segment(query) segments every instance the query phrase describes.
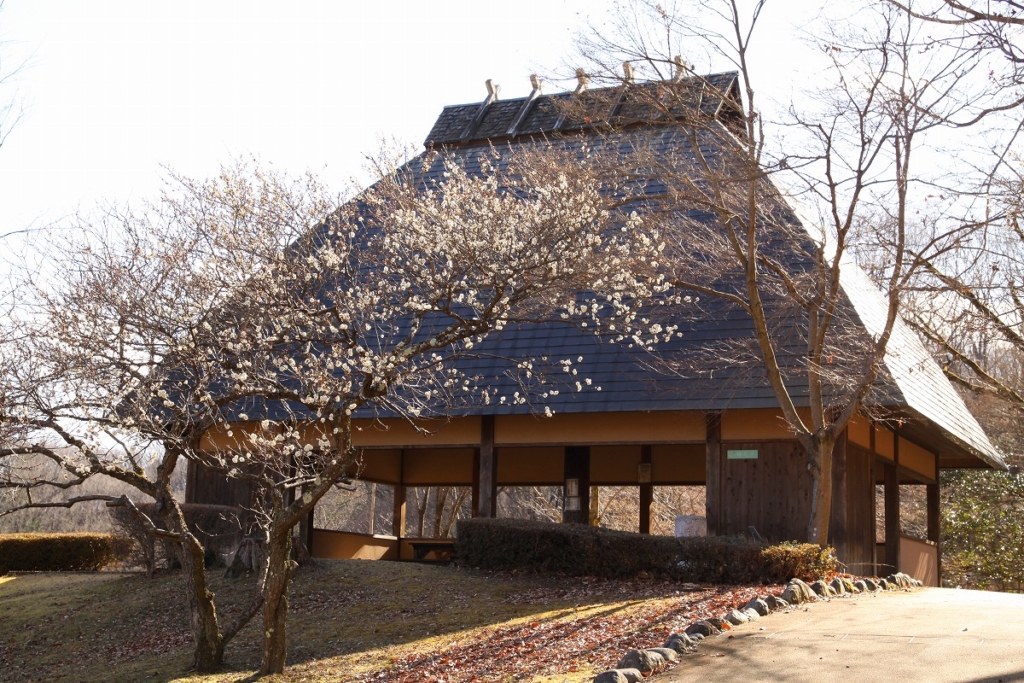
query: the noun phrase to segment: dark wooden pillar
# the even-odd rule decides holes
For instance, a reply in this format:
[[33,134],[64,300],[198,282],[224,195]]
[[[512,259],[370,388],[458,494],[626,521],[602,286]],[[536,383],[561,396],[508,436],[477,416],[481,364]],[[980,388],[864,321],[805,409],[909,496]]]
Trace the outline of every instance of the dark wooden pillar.
[[369,505],[368,503],[369,512],[368,527],[370,536],[375,533],[375,510],[377,494],[377,486],[376,482],[370,482]]
[[894,463],[885,465],[885,498],[884,502],[885,520],[885,561],[888,571],[898,572],[900,565],[900,502],[899,479],[899,437],[894,435]]
[[641,457],[638,475],[640,508],[639,513],[639,533],[646,534],[651,534],[651,517],[653,502],[653,485],[651,481],[651,445],[643,445],[641,449]]
[[473,515],[478,517],[491,518],[496,517],[497,479],[497,470],[496,453],[494,443],[494,416],[483,416],[481,420],[481,442],[475,456],[475,461],[473,483]]
[[400,452],[399,475],[399,479],[394,488],[392,527],[391,534],[400,540],[404,537],[406,525],[407,506],[406,501],[406,488],[404,484],[404,465],[407,451],[403,450]]
[[589,524],[590,482],[590,447],[569,446],[564,449],[564,475],[565,479],[564,488],[563,523]]
[[186,477],[185,503],[196,503],[197,472],[198,466],[192,459],[187,460]]
[[848,433],[845,429],[840,435],[833,449],[832,460],[832,483],[833,487],[829,542],[836,550],[838,558],[841,562],[849,563],[851,555],[849,544],[848,518],[849,514],[849,489],[847,474],[847,439]]
[[939,471],[939,457],[935,455],[935,473],[936,479],[935,483],[926,485],[927,507],[927,532],[928,540],[936,544],[937,565],[937,585],[942,586],[942,556],[940,502]]
[[313,539],[314,517],[315,509],[309,512],[300,522],[299,527],[299,536],[302,542],[311,556],[313,555]]
[[721,412],[705,413],[706,430],[706,512],[707,534],[712,537],[722,532],[720,525],[722,471],[721,456]]

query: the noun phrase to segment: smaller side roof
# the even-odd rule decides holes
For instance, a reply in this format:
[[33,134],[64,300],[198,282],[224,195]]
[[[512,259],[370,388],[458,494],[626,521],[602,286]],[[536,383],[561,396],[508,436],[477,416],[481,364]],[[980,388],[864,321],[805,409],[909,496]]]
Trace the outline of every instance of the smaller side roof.
[[[926,442],[932,440],[917,422],[924,419],[936,426],[946,438],[966,455],[976,458],[996,469],[1007,470],[1003,456],[991,443],[984,431],[946,377],[941,368],[924,346],[919,337],[901,318],[897,317],[884,358],[884,365],[901,397],[886,396],[879,405],[908,419],[907,432]],[[879,290],[862,269],[850,259],[844,259],[840,277],[842,287],[867,332],[877,338],[885,324],[887,303]],[[950,459],[949,465],[963,464]]]

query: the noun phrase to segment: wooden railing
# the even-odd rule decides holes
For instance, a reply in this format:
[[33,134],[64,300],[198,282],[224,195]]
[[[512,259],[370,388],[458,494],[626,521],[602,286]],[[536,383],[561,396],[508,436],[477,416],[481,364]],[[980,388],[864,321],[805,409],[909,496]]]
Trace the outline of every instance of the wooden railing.
[[938,586],[938,547],[932,542],[901,536],[900,541],[900,565],[901,571],[922,582],[927,586]]
[[[900,540],[900,571],[923,582],[925,586],[938,586],[939,573],[938,560],[938,549],[934,542],[921,540],[901,535]],[[878,562],[876,573],[883,576],[891,573],[892,569],[884,565],[885,551],[885,543],[876,544],[876,555]]]
[[377,560],[381,559],[394,560],[399,559],[399,541],[396,537],[383,535],[375,535],[319,529],[313,529],[313,536],[311,553],[313,557],[335,559],[366,559]]

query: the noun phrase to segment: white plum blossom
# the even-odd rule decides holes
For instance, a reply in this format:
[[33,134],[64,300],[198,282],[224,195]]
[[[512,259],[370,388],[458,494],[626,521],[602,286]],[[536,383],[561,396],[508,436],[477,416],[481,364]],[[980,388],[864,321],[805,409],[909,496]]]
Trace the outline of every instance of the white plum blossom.
[[[560,395],[544,372],[561,366],[579,392],[592,385],[576,366],[584,359],[508,359],[508,368],[519,388],[493,387],[463,370],[459,358],[486,353],[491,334],[521,325],[558,320],[598,333],[610,330],[641,345],[662,331],[637,329],[637,306],[668,287],[650,265],[664,245],[643,216],[618,209],[628,190],[601,185],[584,154],[523,150],[482,152],[472,171],[442,154],[429,153],[402,166],[382,166],[380,180],[345,204],[311,176],[290,178],[240,162],[207,182],[174,175],[163,198],[139,211],[106,212],[81,240],[59,249],[58,281],[39,289],[33,303],[39,317],[27,319],[34,356],[23,358],[40,376],[27,413],[11,407],[4,415],[56,436],[72,428],[75,447],[96,457],[69,456],[65,471],[81,477],[109,473],[151,495],[167,483],[148,480],[142,456],[155,442],[164,445],[164,463],[180,457],[247,482],[266,494],[254,514],[267,531],[291,528],[335,482],[354,471],[353,418],[385,413],[406,418],[436,417],[469,402],[521,406]],[[224,452],[201,447],[208,432],[229,443]]]

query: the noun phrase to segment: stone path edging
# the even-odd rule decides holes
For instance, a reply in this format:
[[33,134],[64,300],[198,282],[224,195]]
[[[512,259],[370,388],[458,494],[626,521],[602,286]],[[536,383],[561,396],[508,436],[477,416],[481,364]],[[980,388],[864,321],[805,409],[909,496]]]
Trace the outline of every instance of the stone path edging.
[[853,579],[846,577],[836,577],[829,583],[819,580],[809,584],[799,579],[792,579],[779,596],[770,594],[753,598],[743,608],[735,608],[723,615],[691,623],[680,633],[672,633],[661,648],[632,649],[626,653],[615,668],[600,673],[593,679],[593,683],[640,683],[645,677],[664,671],[678,661],[681,655],[695,652],[703,639],[722,633],[735,625],[759,619],[777,611],[788,609],[800,604],[838,596],[889,590],[913,590],[924,586],[921,582],[901,572],[882,579],[872,578]]

